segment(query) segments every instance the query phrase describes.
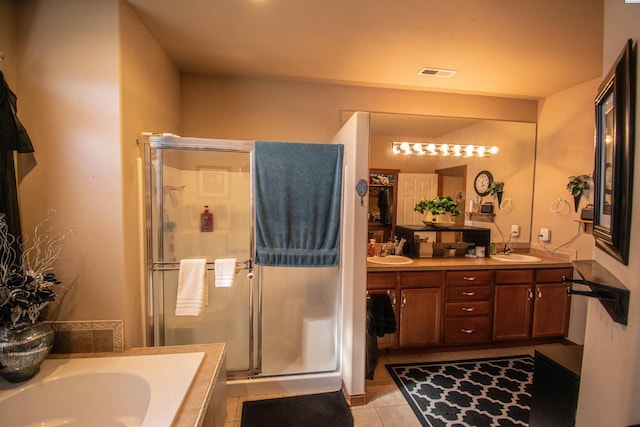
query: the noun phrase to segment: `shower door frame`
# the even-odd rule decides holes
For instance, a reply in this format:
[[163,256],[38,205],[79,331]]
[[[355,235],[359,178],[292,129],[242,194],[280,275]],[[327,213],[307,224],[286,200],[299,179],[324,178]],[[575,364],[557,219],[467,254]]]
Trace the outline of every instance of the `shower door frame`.
[[[145,278],[147,298],[147,341],[149,346],[165,346],[164,315],[163,304],[158,304],[156,311],[156,302],[164,300],[164,276],[160,275],[160,284],[154,283],[154,271],[161,271],[162,267],[154,261],[154,255],[164,260],[163,221],[157,221],[156,230],[158,243],[157,254],[154,253],[154,223],[152,204],[153,178],[152,149],[162,150],[166,149],[217,152],[228,152],[245,153],[249,155],[250,177],[254,175],[254,141],[196,138],[162,134],[164,135],[144,135],[137,140],[143,150],[144,194],[144,219],[146,240],[145,244],[146,258]],[[250,378],[261,373],[262,349],[262,280],[259,271],[255,270],[253,261],[255,253],[255,217],[253,180],[250,179],[250,237],[249,248],[250,258],[246,263],[249,270],[254,272],[255,278],[250,281],[251,287],[249,294],[249,366],[247,371],[238,371],[228,372],[228,378]],[[159,167],[156,167],[156,208],[159,213],[164,211],[162,168],[163,164],[162,151],[159,151]]]

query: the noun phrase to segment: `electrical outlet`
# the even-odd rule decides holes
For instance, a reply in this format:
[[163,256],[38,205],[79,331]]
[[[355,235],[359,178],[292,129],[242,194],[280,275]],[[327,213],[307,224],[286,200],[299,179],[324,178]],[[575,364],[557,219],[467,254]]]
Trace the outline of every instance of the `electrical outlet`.
[[511,236],[514,237],[519,237],[520,235],[520,226],[518,225],[512,225],[511,228]]
[[541,228],[540,231],[540,236],[542,241],[545,242],[549,242],[551,239],[551,232],[549,228]]

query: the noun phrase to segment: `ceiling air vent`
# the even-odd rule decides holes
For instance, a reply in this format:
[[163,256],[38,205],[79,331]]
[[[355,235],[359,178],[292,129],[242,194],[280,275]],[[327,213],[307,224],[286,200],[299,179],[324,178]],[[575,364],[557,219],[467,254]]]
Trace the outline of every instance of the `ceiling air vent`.
[[425,67],[418,72],[419,75],[435,76],[440,77],[444,77],[448,78],[451,77],[457,73],[459,71],[455,70],[441,69],[437,68]]

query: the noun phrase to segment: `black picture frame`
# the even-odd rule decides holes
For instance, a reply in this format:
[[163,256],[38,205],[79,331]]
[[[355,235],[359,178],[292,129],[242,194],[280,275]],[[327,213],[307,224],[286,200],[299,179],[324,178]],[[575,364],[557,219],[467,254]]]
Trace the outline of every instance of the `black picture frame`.
[[613,66],[601,84],[595,102],[596,130],[596,145],[594,177],[594,223],[593,234],[596,246],[623,264],[628,266],[632,204],[635,134],[636,72],[636,51],[632,40],[628,40]]

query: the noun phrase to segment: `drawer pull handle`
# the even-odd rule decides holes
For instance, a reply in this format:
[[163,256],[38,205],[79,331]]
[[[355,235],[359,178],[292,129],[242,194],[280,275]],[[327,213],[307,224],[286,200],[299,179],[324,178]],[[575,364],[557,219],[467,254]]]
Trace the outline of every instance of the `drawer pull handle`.
[[468,334],[472,334],[474,331],[474,329],[461,329],[461,332]]
[[395,307],[396,305],[396,299],[395,292],[392,293],[390,290],[387,290],[387,295],[389,295],[391,299],[392,303],[392,306]]
[[473,296],[475,295],[475,291],[467,292],[469,291],[465,291],[461,293],[465,296]]
[[474,311],[474,307],[464,307],[463,306],[462,311],[468,312],[472,312]]
[[467,281],[472,281],[476,280],[476,278],[472,276],[463,276],[463,279]]
[[533,294],[530,288],[528,291],[528,299],[529,301],[532,300],[533,296]]

